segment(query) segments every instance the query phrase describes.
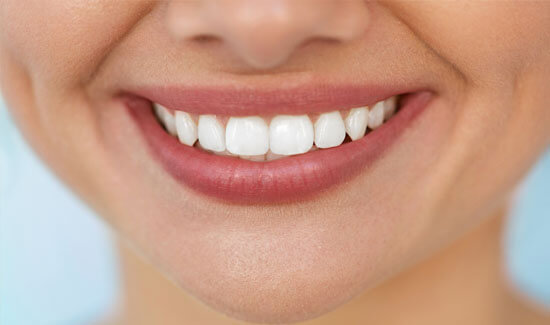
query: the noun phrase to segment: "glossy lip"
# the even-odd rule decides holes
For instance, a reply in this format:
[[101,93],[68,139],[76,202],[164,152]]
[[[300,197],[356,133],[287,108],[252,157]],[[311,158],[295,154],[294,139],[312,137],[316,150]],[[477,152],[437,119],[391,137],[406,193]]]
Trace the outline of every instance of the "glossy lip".
[[126,106],[142,131],[143,137],[149,145],[151,153],[174,178],[186,186],[205,195],[230,203],[243,204],[268,204],[304,200],[322,192],[330,187],[350,179],[379,158],[428,105],[435,94],[429,91],[418,91],[403,98],[399,112],[380,127],[359,140],[347,143],[335,148],[325,149],[267,162],[254,162],[233,157],[213,155],[197,148],[184,145],[165,131],[155,117],[150,100],[134,95],[126,95],[122,97]]
[[343,85],[339,86],[322,84],[283,88],[267,89],[258,90],[253,88],[231,87],[210,88],[204,87],[180,87],[176,86],[156,87],[142,87],[129,91],[127,94],[140,96],[173,110],[179,110],[196,114],[211,114],[237,116],[283,114],[305,114],[347,109],[373,104],[397,94],[411,93],[419,90],[407,86],[355,85]]

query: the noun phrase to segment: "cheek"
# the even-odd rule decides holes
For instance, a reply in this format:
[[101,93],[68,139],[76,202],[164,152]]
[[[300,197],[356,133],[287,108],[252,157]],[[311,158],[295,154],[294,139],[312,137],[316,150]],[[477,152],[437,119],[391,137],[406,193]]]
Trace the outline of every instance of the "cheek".
[[437,210],[446,218],[434,219],[433,229],[446,229],[449,235],[477,223],[485,217],[495,213],[496,209],[507,205],[515,187],[549,143],[550,137],[550,112],[547,108],[550,79],[550,62],[537,62],[538,71],[526,71],[517,77],[517,82],[511,82],[497,90],[477,88],[470,91],[466,99],[456,109],[462,112],[457,121],[458,126],[448,146],[447,159],[443,164],[447,170],[447,175],[451,175],[436,192],[446,193]]
[[24,1],[8,0],[3,3],[0,13],[0,33],[3,45],[14,58],[32,73],[31,78],[46,82],[53,87],[69,87],[85,81],[94,71],[98,64],[116,42],[124,36],[134,23],[151,7],[144,2],[134,1],[102,1],[62,0],[50,2],[46,5],[42,0],[28,0]]
[[456,123],[458,127],[449,146],[446,175],[451,175],[438,191],[447,195],[439,209],[458,223],[465,215],[476,216],[487,214],[487,210],[500,204],[550,141],[550,111],[547,107],[550,81],[550,3],[487,3],[462,1],[454,3],[431,2],[427,3],[400,2],[389,5],[394,11],[417,35],[461,72],[467,84],[462,102],[456,109],[460,116]]
[[418,3],[414,2],[399,2],[391,5],[399,16],[423,39],[438,53],[450,61],[473,83],[478,83],[497,87],[506,82],[506,77],[515,74],[527,63],[537,61],[543,56],[548,56],[550,49],[550,4],[546,2],[531,3],[525,2],[475,2],[461,1],[451,3],[434,1]]
[[0,6],[0,68],[4,96],[16,121],[27,139],[45,160],[74,185],[81,167],[75,166],[74,156],[89,157],[91,150],[82,144],[96,144],[95,114],[87,98],[84,87],[103,59],[117,43],[121,40],[137,21],[151,9],[151,5],[141,1],[121,1],[101,0],[95,1],[73,0],[59,0],[46,4],[40,0],[5,0]]

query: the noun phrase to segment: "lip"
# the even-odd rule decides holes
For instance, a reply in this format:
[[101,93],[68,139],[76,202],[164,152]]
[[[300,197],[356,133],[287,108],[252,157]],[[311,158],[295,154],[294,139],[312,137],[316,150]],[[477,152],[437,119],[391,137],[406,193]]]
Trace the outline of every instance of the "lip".
[[346,143],[340,146],[267,162],[254,162],[233,157],[213,155],[197,148],[183,145],[163,129],[153,113],[151,101],[137,95],[126,95],[122,97],[129,114],[133,117],[140,129],[154,159],[158,160],[167,172],[183,185],[206,196],[231,203],[244,204],[265,204],[304,200],[312,197],[335,185],[347,181],[372,164],[383,155],[429,104],[434,96],[432,92],[425,90],[410,94],[403,98],[399,112],[380,127],[370,132],[362,139]]
[[279,87],[272,89],[264,88],[260,91],[254,88],[232,87],[180,87],[176,86],[154,87],[140,87],[127,93],[142,97],[173,110],[179,110],[196,114],[209,114],[239,116],[283,114],[304,114],[347,109],[369,105],[390,97],[396,94],[411,93],[421,90],[412,88],[408,85],[395,85],[391,87],[376,85],[337,85],[315,84],[284,88]]

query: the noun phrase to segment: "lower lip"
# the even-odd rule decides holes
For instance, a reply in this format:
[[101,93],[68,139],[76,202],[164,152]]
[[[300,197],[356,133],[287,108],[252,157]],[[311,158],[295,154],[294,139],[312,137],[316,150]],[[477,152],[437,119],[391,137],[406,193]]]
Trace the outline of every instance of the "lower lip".
[[140,128],[152,154],[174,178],[186,186],[207,196],[230,203],[247,204],[265,204],[304,200],[321,193],[334,185],[347,181],[372,164],[385,153],[411,123],[428,105],[433,96],[431,92],[423,91],[407,95],[402,102],[399,112],[379,128],[370,132],[363,138],[334,148],[319,150],[305,154],[267,162],[254,162],[233,157],[213,155],[197,148],[183,145],[176,138],[169,135],[160,125],[153,112],[150,102],[136,97],[126,98],[126,106]]

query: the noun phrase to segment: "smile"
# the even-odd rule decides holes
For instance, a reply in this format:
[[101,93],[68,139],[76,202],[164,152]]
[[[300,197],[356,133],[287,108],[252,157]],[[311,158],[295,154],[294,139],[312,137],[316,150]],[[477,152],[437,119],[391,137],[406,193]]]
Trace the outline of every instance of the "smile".
[[[213,198],[240,204],[252,204],[302,200],[351,178],[382,155],[428,104],[434,94],[423,90],[396,93],[363,95],[357,91],[348,89],[339,96],[332,95],[328,92],[276,93],[236,93],[229,102],[224,100],[226,93],[217,90],[171,91],[164,88],[148,90],[124,96],[126,105],[140,127],[153,155],[173,177],[184,185]],[[297,97],[312,104],[308,113],[308,105],[284,105]],[[207,97],[211,99],[202,101],[202,108],[188,103],[198,102]],[[362,105],[345,107],[363,101]]]
[[217,116],[212,114],[194,115],[180,110],[172,111],[159,104],[153,104],[156,116],[169,134],[178,138],[181,143],[185,145],[198,147],[214,154],[234,156],[253,161],[271,161],[288,156],[302,154],[321,149],[336,147],[342,145],[346,140],[355,141],[364,137],[368,129],[375,130],[392,117],[396,110],[399,100],[395,96],[379,102],[371,107],[366,106],[344,111],[336,111],[318,114],[318,116],[302,115],[279,115],[269,118],[257,116],[237,117]]

